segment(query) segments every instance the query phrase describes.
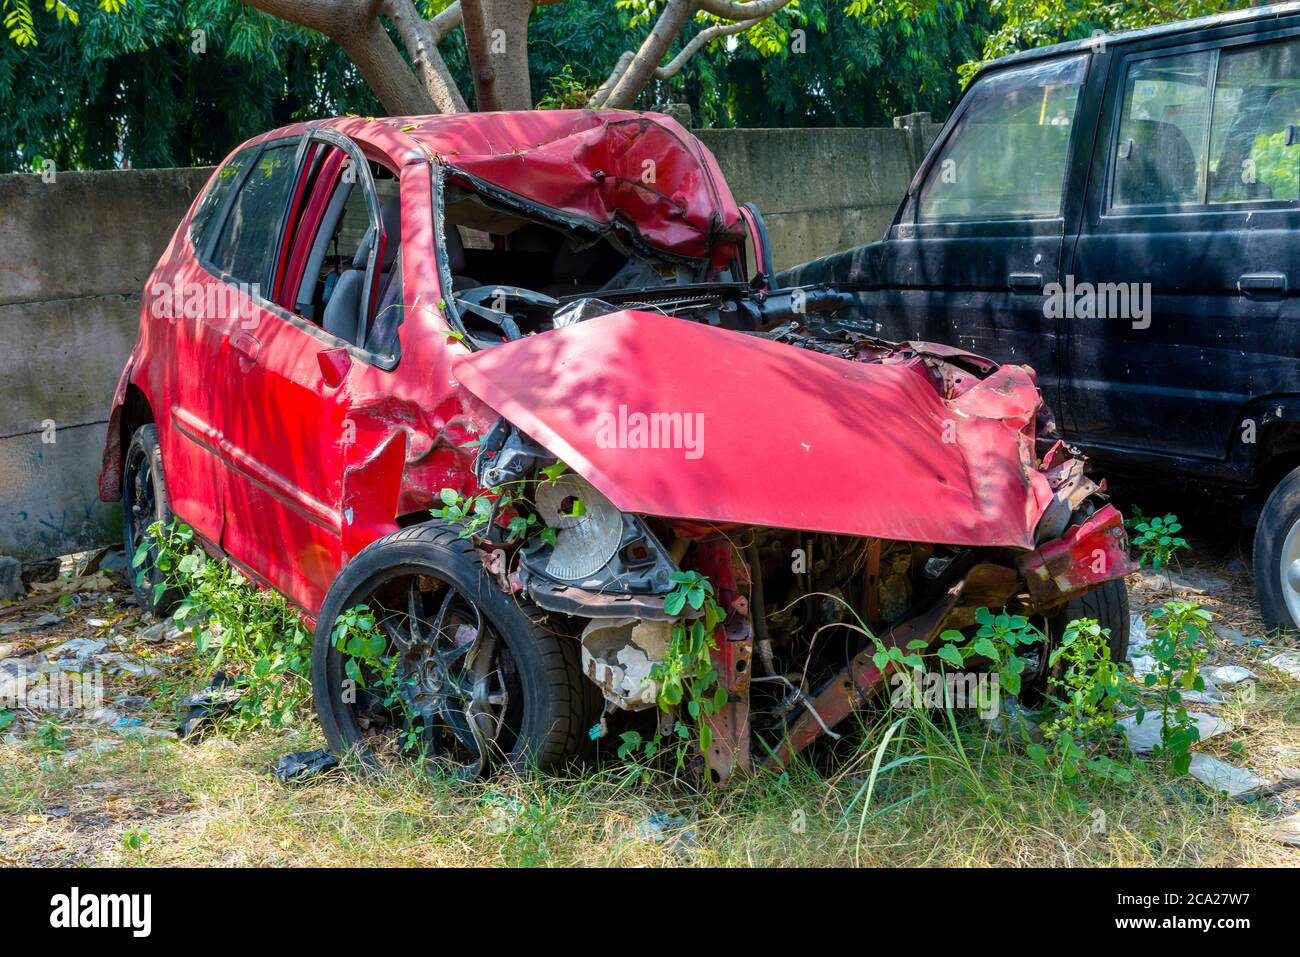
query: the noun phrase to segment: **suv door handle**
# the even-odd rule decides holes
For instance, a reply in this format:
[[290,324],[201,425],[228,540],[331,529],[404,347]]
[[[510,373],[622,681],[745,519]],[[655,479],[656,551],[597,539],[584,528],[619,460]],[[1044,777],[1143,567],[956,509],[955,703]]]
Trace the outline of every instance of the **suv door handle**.
[[1237,285],[1240,292],[1248,296],[1255,295],[1280,295],[1286,292],[1287,284],[1287,278],[1285,274],[1277,273],[1255,273],[1253,274],[1244,274],[1239,277]]
[[1042,274],[1034,272],[1013,272],[1008,277],[1008,284],[1013,291],[1020,292],[1043,292],[1044,286]]

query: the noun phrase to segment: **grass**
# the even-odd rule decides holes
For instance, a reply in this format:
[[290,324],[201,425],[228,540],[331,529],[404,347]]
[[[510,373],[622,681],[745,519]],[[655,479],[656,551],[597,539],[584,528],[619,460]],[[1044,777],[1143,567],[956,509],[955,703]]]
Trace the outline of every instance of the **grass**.
[[[1135,782],[1070,789],[975,725],[963,729],[964,762],[951,734],[929,730],[915,717],[891,744],[882,769],[900,754],[928,755],[877,775],[868,804],[865,793],[887,725],[882,720],[821,762],[830,772],[802,761],[785,774],[756,776],[723,793],[696,794],[669,782],[622,785],[621,766],[550,776],[504,776],[473,785],[428,778],[406,766],[361,777],[341,769],[300,785],[280,785],[268,772],[283,752],[320,745],[315,727],[232,739],[214,736],[192,745],[161,737],[136,737],[103,754],[51,755],[31,746],[0,745],[0,863],[210,866],[906,866],[1259,865],[1296,864],[1296,851],[1268,842],[1261,830],[1285,799],[1242,804],[1217,799],[1189,778],[1170,779],[1157,767],[1134,761]],[[1253,703],[1235,705],[1242,730],[1220,746],[1260,750],[1296,739],[1297,696],[1281,682],[1266,681]],[[127,833],[148,835],[141,850],[123,846]],[[650,825],[651,815],[667,815],[667,831]]]
[[[280,785],[269,772],[284,753],[324,745],[310,716],[284,732],[213,735],[194,745],[159,736],[116,737],[73,715],[62,729],[68,754],[49,753],[31,729],[15,744],[0,743],[0,865],[363,866],[1205,866],[1300,865],[1300,851],[1270,841],[1264,830],[1275,817],[1300,810],[1300,789],[1247,804],[1217,798],[1190,778],[1171,778],[1149,761],[1132,760],[1133,783],[1068,787],[974,723],[962,724],[961,745],[944,722],[937,729],[917,713],[880,749],[898,714],[868,713],[839,746],[796,764],[785,774],[744,778],[726,792],[699,794],[665,780],[625,786],[620,763],[549,776],[505,776],[473,785],[430,779],[408,766],[362,777],[341,769],[298,785]],[[1210,663],[1246,663],[1259,677],[1252,697],[1233,690],[1216,710],[1234,729],[1196,749],[1278,781],[1300,769],[1300,686],[1261,663],[1282,644],[1236,646],[1218,640]],[[154,703],[138,715],[157,728],[179,724],[179,698],[205,682],[207,669],[188,639],[154,645],[137,640],[148,621],[123,604],[124,591],[97,605],[66,606],[69,624],[42,631],[32,641],[44,646],[82,635],[122,631],[127,651],[159,668],[154,678],[113,676],[108,693],[145,695]],[[1247,574],[1230,570],[1228,553],[1207,569],[1231,582],[1221,595],[1192,595],[1214,610],[1217,620],[1262,637]],[[1139,576],[1129,581],[1137,610],[1169,598],[1165,577]],[[84,624],[90,614],[113,622],[97,630]],[[100,754],[91,750],[98,742],[121,744]]]

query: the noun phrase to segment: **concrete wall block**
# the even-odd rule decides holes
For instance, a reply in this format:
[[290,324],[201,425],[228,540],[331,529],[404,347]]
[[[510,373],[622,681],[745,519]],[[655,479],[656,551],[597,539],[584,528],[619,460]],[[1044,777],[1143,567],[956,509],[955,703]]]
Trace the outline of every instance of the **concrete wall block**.
[[50,184],[33,174],[0,174],[0,304],[115,294],[138,294],[186,210],[211,173],[211,168],[170,170],[58,172]]
[[115,384],[134,343],[139,325],[139,299],[131,296],[104,296],[33,303],[0,305],[0,356],[16,358],[15,368],[4,368],[6,402],[0,403],[0,437],[42,431],[47,420],[53,420],[58,428],[106,421]]
[[121,537],[120,508],[97,501],[97,480],[105,428],[102,423],[60,429],[54,434],[55,442],[46,444],[38,433],[0,439],[0,551],[24,560],[54,556],[118,541]]

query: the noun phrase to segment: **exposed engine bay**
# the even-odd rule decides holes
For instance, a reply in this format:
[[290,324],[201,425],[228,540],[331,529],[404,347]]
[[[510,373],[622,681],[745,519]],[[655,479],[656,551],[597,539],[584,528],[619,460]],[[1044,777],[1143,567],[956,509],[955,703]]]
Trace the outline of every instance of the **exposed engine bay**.
[[[1050,638],[1064,626],[1058,618],[1069,599],[1129,570],[1123,523],[1100,487],[1084,474],[1084,460],[1059,442],[1037,465],[1051,494],[1037,522],[1031,548],[997,548],[659,517],[622,511],[596,485],[571,470],[555,475],[556,455],[502,417],[481,440],[474,470],[483,489],[528,487],[528,495],[513,495],[479,542],[481,553],[503,590],[528,597],[581,645],[583,673],[602,690],[608,715],[648,713],[661,721],[651,669],[664,658],[674,618],[663,604],[679,572],[696,571],[710,579],[727,614],[714,637],[716,670],[727,693],[728,706],[708,719],[714,730],[706,765],[717,782],[760,761],[777,766],[821,736],[839,737],[834,727],[847,715],[880,695],[887,677],[871,658],[876,647],[863,628],[887,643],[932,642],[943,629],[971,627],[979,608],[997,608],[1032,619]],[[924,378],[939,396],[956,400],[999,369],[996,363],[943,347],[886,343],[838,320],[818,322],[790,321],[755,336],[789,347],[872,365],[900,366]],[[554,535],[513,540],[510,521],[527,513]],[[1036,681],[1045,665],[1046,649],[1032,656],[1026,682]]]
[[452,290],[450,314],[470,342],[480,349],[621,310],[638,309],[740,331],[763,330],[798,316],[829,314],[851,309],[856,298],[827,287],[770,291],[743,280],[743,256],[718,269],[709,259],[676,256],[640,242],[635,231],[621,226],[604,227],[557,215],[553,210],[458,185],[454,176],[442,191],[444,285]]

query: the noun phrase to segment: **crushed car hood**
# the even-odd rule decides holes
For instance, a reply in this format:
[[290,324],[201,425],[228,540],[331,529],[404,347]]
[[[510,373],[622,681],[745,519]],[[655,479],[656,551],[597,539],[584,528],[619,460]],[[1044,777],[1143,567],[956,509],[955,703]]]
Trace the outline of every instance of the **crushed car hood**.
[[749,335],[643,312],[624,310],[457,358],[452,371],[466,388],[569,465],[625,512],[721,523],[733,523],[966,546],[1033,547],[1035,527],[1052,496],[1046,477],[1034,467],[1034,420],[1040,400],[1031,374],[1020,366],[1002,366],[952,399],[944,399],[923,364],[850,361]]

